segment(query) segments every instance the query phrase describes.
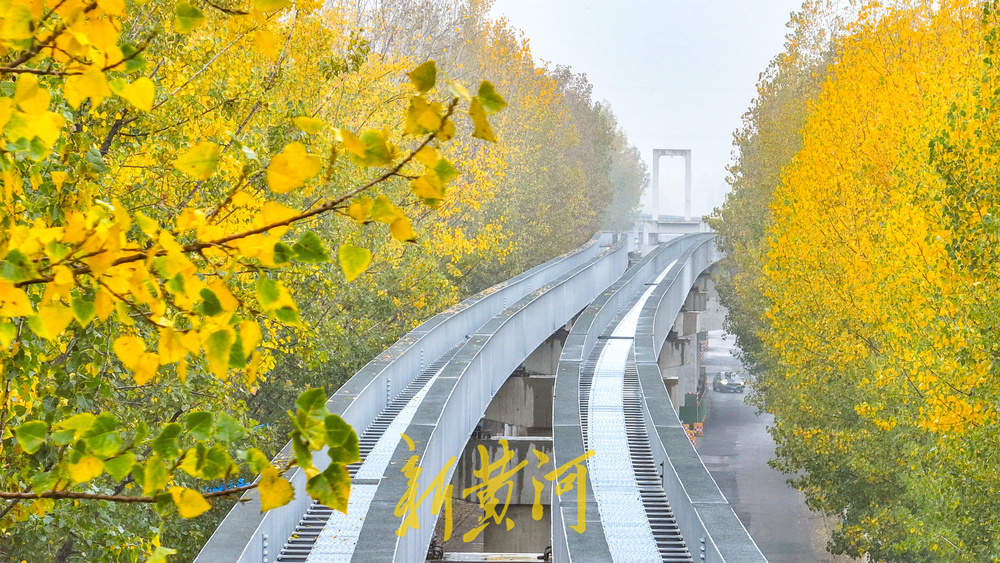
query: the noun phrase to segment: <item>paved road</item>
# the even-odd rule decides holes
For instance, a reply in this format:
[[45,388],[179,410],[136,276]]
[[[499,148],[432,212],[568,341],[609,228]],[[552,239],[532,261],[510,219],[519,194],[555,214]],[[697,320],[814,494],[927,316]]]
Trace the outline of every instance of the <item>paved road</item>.
[[[703,438],[698,439],[697,448],[711,473],[766,557],[773,563],[797,563],[835,560],[824,548],[826,533],[824,519],[806,509],[803,495],[785,482],[785,476],[768,466],[767,462],[773,455],[775,444],[766,430],[772,419],[769,415],[758,415],[754,408],[744,403],[745,394],[709,392],[711,404]],[[728,355],[731,344],[724,339],[721,331],[709,331],[709,349],[705,356],[706,371],[711,382],[711,375],[721,369],[736,369],[739,364]]]

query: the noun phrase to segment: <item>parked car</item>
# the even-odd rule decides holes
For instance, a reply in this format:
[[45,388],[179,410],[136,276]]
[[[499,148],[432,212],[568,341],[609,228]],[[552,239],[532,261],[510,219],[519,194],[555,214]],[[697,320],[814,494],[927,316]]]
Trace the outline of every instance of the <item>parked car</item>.
[[720,392],[736,392],[743,393],[745,390],[745,380],[741,374],[729,371],[723,371],[714,376],[712,385],[713,391]]

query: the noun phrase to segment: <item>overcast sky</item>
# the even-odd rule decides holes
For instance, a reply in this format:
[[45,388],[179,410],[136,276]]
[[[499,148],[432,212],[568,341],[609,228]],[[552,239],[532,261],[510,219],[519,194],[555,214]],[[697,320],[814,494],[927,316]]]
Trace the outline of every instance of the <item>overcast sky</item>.
[[[594,85],[595,98],[609,101],[622,126],[649,166],[653,148],[691,148],[693,152],[693,215],[706,214],[723,200],[727,188],[724,179],[731,152],[731,136],[754,93],[758,75],[782,48],[789,14],[800,6],[802,0],[617,0],[496,0],[492,15],[506,18],[530,39],[535,59],[570,65],[575,71],[586,73]],[[683,215],[683,168],[681,160],[663,158],[661,164],[661,185],[665,191],[663,213]]]

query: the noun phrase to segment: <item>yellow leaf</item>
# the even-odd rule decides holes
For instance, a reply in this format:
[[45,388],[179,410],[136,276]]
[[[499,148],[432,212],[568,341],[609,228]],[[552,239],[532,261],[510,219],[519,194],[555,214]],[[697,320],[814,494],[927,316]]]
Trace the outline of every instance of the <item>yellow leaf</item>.
[[145,342],[140,338],[132,336],[121,336],[114,341],[113,350],[124,366],[133,372],[133,377],[138,385],[143,385],[155,376],[160,363],[157,355],[145,351]]
[[6,12],[4,15],[2,25],[0,25],[0,37],[4,40],[13,41],[31,39],[33,35],[32,26],[34,18],[29,7],[25,4],[11,2],[7,4]]
[[396,206],[384,195],[380,194],[376,198],[372,206],[371,214],[371,218],[376,221],[390,224],[398,218],[404,216],[401,210]]
[[114,298],[109,292],[102,288],[99,288],[96,293],[95,298],[95,309],[97,316],[102,322],[106,320],[110,314],[114,309]]
[[435,134],[436,138],[442,141],[447,141],[454,137],[456,129],[453,121],[449,119],[444,119],[440,130]]
[[29,322],[29,327],[40,337],[51,340],[56,339],[66,328],[73,319],[72,309],[57,303],[40,306],[38,315]]
[[347,212],[350,217],[359,222],[364,223],[368,221],[373,205],[372,200],[367,197],[363,196],[356,199],[350,204],[349,204]]
[[75,109],[79,107],[83,100],[89,98],[93,107],[97,107],[103,100],[112,94],[104,74],[96,65],[92,65],[82,74],[67,77],[64,86],[64,94],[68,103]]
[[187,351],[182,342],[180,335],[170,327],[159,328],[158,354],[161,365],[177,362],[185,358]]
[[272,159],[267,168],[266,177],[269,188],[276,193],[286,193],[304,184],[305,181],[314,176],[320,171],[322,164],[320,159],[307,153],[306,148],[300,143],[294,142],[285,146],[281,152]]
[[411,189],[415,195],[425,200],[436,201],[443,199],[444,195],[444,189],[437,175],[432,173],[427,173],[411,182]]
[[33,114],[19,111],[14,111],[7,122],[4,133],[7,138],[14,141],[21,139],[30,139],[37,137],[42,140],[47,147],[51,147],[59,138],[61,130],[66,120],[58,113],[45,111]]
[[254,6],[257,8],[266,12],[271,12],[285,8],[291,4],[291,0],[254,0]]
[[221,149],[217,144],[207,141],[202,141],[186,151],[178,158],[173,163],[174,167],[186,174],[200,180],[207,180],[213,175],[218,166],[221,154]]
[[210,370],[215,376],[221,379],[225,379],[228,375],[231,348],[235,338],[232,330],[226,328],[221,329],[205,331],[202,335],[205,357],[208,362]]
[[421,163],[428,167],[433,167],[440,159],[440,154],[436,149],[428,144],[423,146],[422,148],[415,153],[415,158]]
[[496,138],[486,116],[485,110],[478,98],[472,100],[468,113],[473,121],[474,129],[473,136],[491,142],[496,142]]
[[411,242],[415,240],[416,236],[412,228],[410,219],[406,217],[400,217],[392,222],[390,226],[390,232],[393,238],[402,242]]
[[339,246],[338,251],[338,257],[339,263],[345,275],[346,281],[349,282],[355,279],[368,268],[371,260],[371,252],[366,249],[357,247],[350,244],[344,243]]
[[28,316],[34,314],[31,303],[26,293],[12,283],[0,281],[0,316],[7,317],[13,317]]
[[262,333],[258,324],[256,321],[242,321],[239,326],[241,340],[244,353],[248,355],[255,349],[262,339]]
[[185,208],[177,218],[176,225],[177,232],[184,232],[192,230],[196,230],[205,224],[205,214],[202,210],[194,208]]
[[124,0],[97,0],[98,6],[107,14],[115,16],[123,16],[125,11],[125,4]]
[[87,455],[82,457],[75,463],[68,464],[67,469],[71,480],[75,483],[80,483],[88,481],[100,475],[103,471],[103,462],[98,458],[92,455]]
[[118,88],[117,95],[135,107],[143,111],[150,112],[152,108],[155,92],[155,84],[148,77],[141,77],[132,83]]
[[32,74],[21,74],[16,81],[15,89],[14,100],[18,107],[24,112],[30,114],[37,114],[47,111],[50,100],[50,96],[47,90],[39,86],[37,79]]
[[208,285],[208,287],[215,295],[224,311],[232,311],[236,309],[239,304],[224,281],[216,281]]
[[364,157],[366,148],[364,143],[350,131],[341,127],[340,129],[337,129],[337,135],[347,151],[359,157]]
[[272,59],[278,56],[280,50],[279,43],[281,40],[280,36],[269,30],[262,30],[254,33],[254,48],[260,53],[266,57]]
[[141,231],[148,236],[156,238],[160,227],[158,222],[144,214],[140,211],[135,214],[134,218]]
[[297,210],[274,201],[267,201],[264,205],[261,213],[255,222],[255,226],[263,226],[281,222],[296,216],[301,213]]
[[321,119],[306,116],[294,117],[293,122],[298,128],[307,133],[319,133],[323,131],[327,124]]
[[199,492],[188,488],[175,486],[170,488],[169,492],[180,516],[184,518],[192,518],[196,517],[210,509],[212,507]]
[[284,505],[291,501],[294,495],[293,489],[290,483],[279,475],[277,469],[272,466],[268,466],[261,472],[258,486],[261,502],[261,513]]

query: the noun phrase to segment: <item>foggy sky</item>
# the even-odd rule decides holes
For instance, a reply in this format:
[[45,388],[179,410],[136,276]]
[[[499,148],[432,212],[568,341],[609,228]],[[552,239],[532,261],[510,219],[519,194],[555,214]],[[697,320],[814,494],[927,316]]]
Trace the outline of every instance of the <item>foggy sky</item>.
[[[758,75],[783,47],[789,13],[799,7],[802,0],[714,0],[710,1],[650,0],[621,0],[616,2],[587,0],[497,0],[491,15],[506,18],[530,39],[534,58],[572,66],[575,71],[586,73],[594,85],[594,98],[608,101],[633,145],[639,148],[648,167],[653,148],[691,148],[693,152],[693,215],[705,214],[722,202],[726,191],[725,166],[730,160],[732,135],[755,92]],[[664,158],[661,163],[661,185],[665,191],[663,213],[683,215],[683,161]]]

